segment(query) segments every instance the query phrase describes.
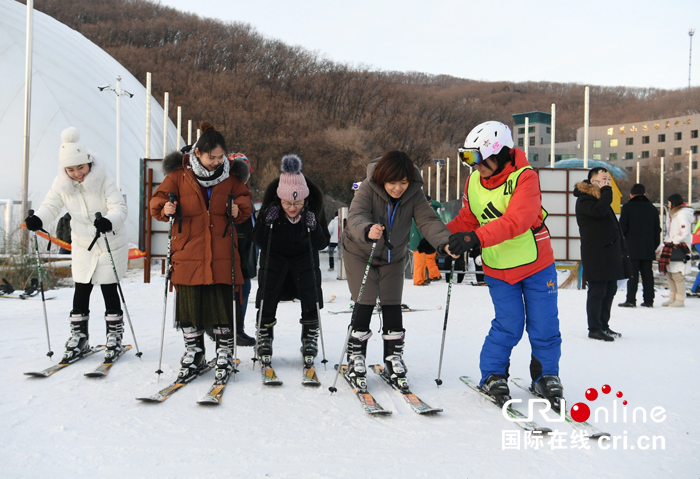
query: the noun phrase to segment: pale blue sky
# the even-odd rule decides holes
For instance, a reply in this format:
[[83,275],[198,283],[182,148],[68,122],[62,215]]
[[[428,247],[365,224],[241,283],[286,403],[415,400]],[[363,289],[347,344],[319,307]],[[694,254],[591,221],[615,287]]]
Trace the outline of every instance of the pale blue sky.
[[[689,27],[700,27],[700,0],[675,0],[668,2],[646,0],[628,1],[602,0],[572,1],[558,0],[523,1],[511,0],[476,1],[362,0],[344,1],[294,0],[161,0],[160,4],[227,21],[246,21],[267,37],[273,37],[292,45],[300,45],[338,62],[369,66],[384,70],[417,71],[479,80],[550,81],[613,86],[617,85],[674,89],[688,87],[689,40]],[[700,64],[700,29],[694,39],[694,65]],[[700,85],[700,68],[693,66],[692,86]]]

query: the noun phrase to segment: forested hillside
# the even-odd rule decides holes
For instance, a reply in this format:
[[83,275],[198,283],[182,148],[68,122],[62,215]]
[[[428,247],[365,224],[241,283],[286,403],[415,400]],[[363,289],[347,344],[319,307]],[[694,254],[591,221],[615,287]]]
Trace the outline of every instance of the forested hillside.
[[[170,92],[170,117],[175,118],[176,106],[182,106],[184,119],[212,121],[225,135],[230,149],[247,153],[255,171],[252,182],[253,189],[263,188],[278,173],[280,157],[294,151],[305,161],[305,171],[320,183],[324,190],[339,199],[349,199],[349,184],[362,178],[366,162],[389,149],[404,149],[420,166],[437,157],[453,156],[467,133],[477,123],[494,118],[512,125],[512,114],[536,110],[549,111],[551,103],[557,103],[557,140],[574,140],[576,129],[583,125],[583,84],[484,82],[412,72],[373,71],[331,61],[317,53],[263,37],[253,26],[243,23],[229,23],[184,13],[148,0],[34,0],[35,8],[74,28],[114,57],[145,84],[146,72],[153,72],[153,96],[162,100],[164,91]],[[669,90],[591,86],[591,126],[700,113],[700,89]],[[201,12],[213,16],[217,12]]]

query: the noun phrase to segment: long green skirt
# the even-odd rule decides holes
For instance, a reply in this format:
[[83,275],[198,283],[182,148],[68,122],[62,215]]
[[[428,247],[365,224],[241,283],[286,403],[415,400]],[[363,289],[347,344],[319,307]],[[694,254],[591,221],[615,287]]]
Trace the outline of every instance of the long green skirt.
[[210,337],[214,338],[213,329],[219,327],[233,328],[232,316],[233,296],[231,285],[223,284],[215,284],[213,285],[178,285],[176,304],[175,325],[177,329],[194,326],[198,329],[203,329]]

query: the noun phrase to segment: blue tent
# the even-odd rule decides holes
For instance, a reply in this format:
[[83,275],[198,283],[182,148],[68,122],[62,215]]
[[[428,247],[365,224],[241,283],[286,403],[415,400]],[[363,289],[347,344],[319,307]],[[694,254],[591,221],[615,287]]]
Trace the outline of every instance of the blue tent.
[[[615,179],[628,179],[628,174],[626,170],[620,167],[611,165],[610,162],[588,159],[588,168],[599,167],[605,167]],[[570,159],[562,160],[555,162],[554,167],[557,168],[583,168],[583,159],[572,158]]]

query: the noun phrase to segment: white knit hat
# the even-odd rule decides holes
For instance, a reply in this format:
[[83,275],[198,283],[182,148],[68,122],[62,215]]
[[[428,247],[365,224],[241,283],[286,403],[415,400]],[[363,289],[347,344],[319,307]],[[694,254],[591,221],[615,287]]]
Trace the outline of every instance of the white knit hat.
[[59,163],[62,169],[83,164],[91,163],[92,159],[88,154],[87,150],[84,145],[80,142],[80,134],[76,127],[69,127],[61,132],[62,144],[59,151]]

